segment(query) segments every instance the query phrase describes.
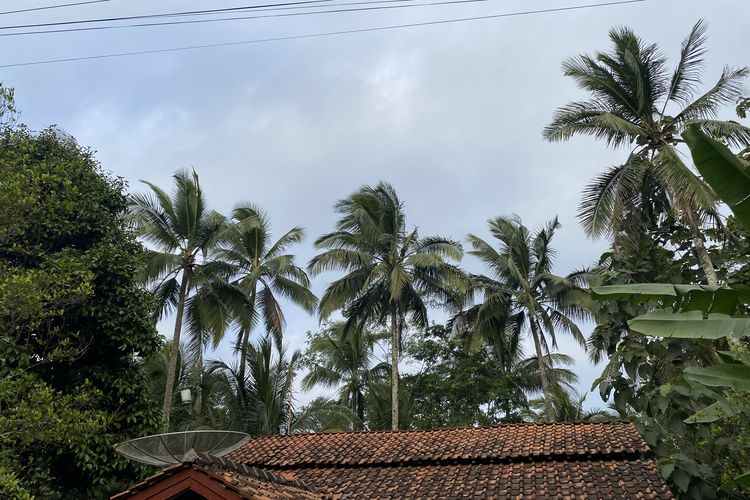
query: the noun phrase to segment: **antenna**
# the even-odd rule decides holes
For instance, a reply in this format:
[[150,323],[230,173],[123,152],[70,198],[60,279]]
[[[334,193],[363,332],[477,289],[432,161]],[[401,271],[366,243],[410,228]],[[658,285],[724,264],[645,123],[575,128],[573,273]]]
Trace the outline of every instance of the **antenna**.
[[115,451],[130,460],[149,465],[160,466],[182,463],[189,460],[191,450],[220,457],[238,448],[247,442],[251,438],[248,434],[241,432],[221,430],[192,430],[191,431],[164,433],[137,438],[126,441],[116,446]]

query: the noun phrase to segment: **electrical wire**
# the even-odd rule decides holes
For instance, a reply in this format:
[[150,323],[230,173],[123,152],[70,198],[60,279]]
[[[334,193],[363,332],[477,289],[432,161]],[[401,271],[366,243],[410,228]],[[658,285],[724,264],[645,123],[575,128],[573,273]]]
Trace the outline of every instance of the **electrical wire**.
[[[165,26],[205,23],[271,18],[294,17],[301,16],[342,13],[410,8],[459,4],[487,2],[492,0],[444,0],[435,2],[405,4],[407,5],[383,5],[367,7],[347,8],[341,8],[317,11],[255,15],[251,16],[240,16],[220,18],[179,21],[171,21],[105,26],[100,26],[77,28],[67,28],[56,30],[45,30],[5,33],[0,33],[0,37],[24,36],[29,35],[63,33],[130,28]],[[405,2],[414,0],[389,0],[389,2]],[[382,2],[355,2],[357,4],[380,3]],[[336,7],[343,6],[343,4],[337,4]]]
[[64,58],[5,64],[0,65],[0,68],[18,67],[89,60],[173,52],[271,42],[343,35],[418,27],[503,18],[570,11],[647,2],[649,0],[622,0],[617,1],[544,9],[523,11],[488,15],[430,21],[393,25],[317,33],[294,35],[239,41],[146,50]]
[[247,6],[226,8],[189,11],[155,14],[148,14],[133,16],[124,16],[105,18],[50,22],[45,23],[14,25],[8,26],[0,26],[0,30],[30,28],[70,25],[92,23],[112,22],[165,17],[185,16],[228,12],[249,10],[267,7],[312,4],[330,2],[333,0],[299,0],[297,1]]
[[46,10],[62,8],[73,6],[77,6],[91,4],[108,2],[112,0],[90,0],[86,1],[82,1],[70,3],[30,8],[21,9],[9,11],[0,12],[0,15],[12,14]]

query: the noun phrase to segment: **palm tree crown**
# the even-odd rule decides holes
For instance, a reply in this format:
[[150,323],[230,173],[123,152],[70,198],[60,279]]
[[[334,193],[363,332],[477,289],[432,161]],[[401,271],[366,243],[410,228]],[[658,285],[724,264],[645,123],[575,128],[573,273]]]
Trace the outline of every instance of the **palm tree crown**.
[[632,149],[625,163],[611,168],[594,179],[585,189],[578,213],[584,228],[590,236],[613,235],[617,244],[622,243],[637,227],[629,216],[635,207],[647,212],[656,198],[693,231],[696,251],[710,284],[717,284],[715,273],[698,231],[701,215],[714,214],[716,198],[712,190],[685,165],[675,148],[681,141],[680,135],[687,125],[697,123],[709,134],[735,145],[746,146],[750,141],[750,129],[732,121],[717,120],[716,115],[722,105],[733,103],[742,93],[742,81],[749,72],[746,68],[725,68],[715,85],[702,95],[696,97],[704,64],[706,24],[699,20],[682,44],[678,65],[670,74],[666,67],[666,60],[655,44],[647,45],[630,28],[614,28],[609,33],[613,51],[570,58],[563,63],[564,73],[591,95],[592,100],[571,103],[557,110],[552,121],[544,130],[543,135],[549,141],[566,140],[577,134],[590,135],[603,140],[611,147],[625,146]]
[[265,330],[275,338],[277,348],[281,348],[285,318],[279,298],[285,299],[301,307],[308,312],[314,312],[318,300],[310,290],[310,281],[305,271],[296,265],[294,255],[288,253],[289,247],[299,243],[305,234],[301,227],[292,228],[275,241],[271,238],[270,225],[267,215],[257,207],[246,204],[234,208],[232,220],[233,224],[225,233],[221,246],[214,251],[217,259],[226,266],[225,273],[234,292],[239,292],[245,298],[239,307],[235,307],[234,318],[239,330],[234,350],[240,352],[239,366],[240,376],[244,374],[250,333],[260,319],[264,322]]
[[458,261],[462,255],[460,244],[442,237],[420,238],[417,229],[407,232],[403,206],[392,186],[381,181],[376,187],[365,186],[337,204],[336,211],[341,215],[335,231],[320,237],[315,243],[316,247],[325,250],[311,260],[309,268],[314,275],[330,270],[344,271],[346,274],[329,285],[321,299],[320,316],[324,320],[337,310],[342,310],[347,320],[345,328],[348,332],[355,325],[363,326],[370,322],[381,324],[390,319],[391,338],[392,390],[392,427],[398,429],[398,364],[401,347],[401,337],[408,320],[421,329],[428,325],[428,315],[425,300],[429,297],[444,301],[454,297],[454,291],[463,286],[463,276],[460,270],[448,261]]
[[479,258],[491,272],[491,276],[477,275],[472,277],[474,292],[481,292],[484,302],[470,309],[468,317],[476,334],[496,344],[501,364],[511,365],[517,358],[518,345],[517,340],[522,330],[527,330],[534,343],[540,383],[547,403],[551,405],[551,385],[549,369],[553,360],[548,357],[550,346],[556,347],[557,332],[569,334],[585,349],[585,339],[573,319],[586,317],[587,313],[582,304],[587,298],[587,294],[579,285],[583,279],[583,273],[573,273],[563,278],[552,273],[555,253],[549,244],[559,224],[555,218],[533,234],[515,217],[498,217],[488,221],[491,233],[499,242],[499,250],[475,234],[467,236],[472,249],[469,253]]

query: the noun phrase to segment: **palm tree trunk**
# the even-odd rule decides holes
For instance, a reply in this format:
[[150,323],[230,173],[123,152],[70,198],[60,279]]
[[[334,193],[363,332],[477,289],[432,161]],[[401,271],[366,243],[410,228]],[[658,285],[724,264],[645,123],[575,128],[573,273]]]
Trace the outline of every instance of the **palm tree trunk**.
[[690,231],[693,232],[693,241],[696,253],[707,280],[707,284],[711,286],[718,286],[719,284],[718,278],[713,264],[704,243],[702,236],[697,231]]
[[180,337],[182,326],[184,311],[188,279],[187,273],[183,271],[178,300],[176,315],[175,326],[172,341],[172,345],[167,374],[163,407],[163,433],[169,430],[170,417],[172,406],[174,382],[176,372],[177,360],[180,354]]
[[539,333],[533,320],[530,323],[532,335],[534,342],[540,375],[542,389],[544,396],[547,421],[553,421],[554,411],[551,390],[547,376],[545,363],[544,362],[544,355],[542,351],[539,335]]
[[[250,326],[243,328],[241,334],[240,356],[239,363],[240,363],[239,370],[239,379],[244,386],[245,381],[245,371],[247,354],[248,342],[249,344]],[[251,312],[251,318],[250,322],[252,325],[252,317],[254,314],[256,295],[255,288],[255,284],[253,284],[253,289],[251,293],[251,302],[253,310]]]
[[704,243],[703,236],[700,230],[697,220],[697,215],[694,209],[691,208],[685,211],[685,218],[690,230],[695,250],[699,263],[705,274],[707,284],[711,286],[718,286],[719,284],[715,269]]
[[391,410],[392,430],[399,430],[398,385],[399,373],[398,369],[399,355],[399,343],[398,320],[397,308],[393,306],[391,312],[391,392],[392,406]]

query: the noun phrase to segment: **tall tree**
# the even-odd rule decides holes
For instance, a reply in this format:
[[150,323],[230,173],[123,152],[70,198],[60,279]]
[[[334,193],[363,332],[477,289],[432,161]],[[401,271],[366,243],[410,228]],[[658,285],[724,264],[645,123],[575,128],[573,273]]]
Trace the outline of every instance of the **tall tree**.
[[[124,220],[128,208],[124,182],[105,173],[91,152],[59,129],[49,129],[37,134],[20,127],[0,130],[0,387],[0,477],[7,474],[7,465],[25,490],[39,498],[105,498],[134,480],[143,469],[116,456],[112,445],[136,435],[149,434],[158,428],[159,416],[136,356],[149,356],[158,346],[151,295],[136,280],[145,252]],[[0,497],[16,498],[5,491]]]
[[233,210],[233,223],[222,239],[222,244],[215,252],[220,262],[225,263],[233,286],[246,297],[243,306],[235,311],[235,320],[238,326],[238,333],[235,349],[240,352],[238,377],[244,380],[250,333],[262,317],[266,331],[272,335],[280,351],[282,344],[282,338],[285,321],[283,310],[277,297],[282,297],[310,312],[314,311],[317,305],[317,299],[310,289],[310,281],[305,271],[296,265],[294,255],[287,253],[290,247],[299,243],[305,234],[300,226],[291,229],[275,241],[271,238],[269,217],[259,208],[252,205],[240,205]]
[[549,245],[560,222],[554,219],[532,234],[522,223],[518,216],[510,217],[497,217],[488,221],[490,231],[499,244],[499,249],[495,249],[492,245],[476,235],[467,235],[472,249],[469,253],[479,258],[491,272],[492,276],[482,275],[473,276],[474,291],[482,293],[484,302],[477,306],[475,327],[486,336],[498,325],[503,328],[509,327],[518,331],[527,330],[532,337],[538,366],[541,385],[549,415],[554,415],[552,388],[546,359],[550,344],[555,348],[557,332],[569,334],[585,348],[585,340],[574,320],[586,318],[588,313],[582,305],[587,299],[587,294],[580,286],[583,282],[585,273],[577,272],[561,277],[552,273],[555,252]]
[[362,327],[368,323],[389,324],[391,337],[391,423],[393,430],[398,429],[398,367],[403,333],[408,319],[418,328],[426,328],[428,324],[427,298],[435,298],[443,302],[454,298],[455,291],[465,288],[463,273],[450,261],[458,261],[463,256],[460,244],[446,238],[435,236],[420,238],[416,228],[408,232],[403,205],[392,186],[383,182],[375,186],[365,186],[336,204],[335,211],[341,215],[334,232],[321,236],[315,243],[316,247],[325,250],[310,261],[309,269],[315,275],[332,269],[347,273],[329,285],[322,298],[319,311],[322,319],[327,319],[335,310],[342,310],[347,319],[345,329],[349,331],[356,326]]
[[594,238],[609,234],[615,238],[615,248],[639,231],[640,217],[628,217],[636,207],[643,211],[650,210],[654,197],[663,199],[669,211],[692,230],[694,249],[709,285],[717,285],[718,279],[700,231],[702,218],[715,215],[716,195],[683,161],[674,147],[683,142],[680,135],[686,126],[695,123],[712,136],[738,146],[746,146],[750,141],[750,129],[736,122],[716,120],[716,116],[721,106],[735,102],[740,97],[742,81],[749,72],[746,68],[725,68],[715,85],[705,93],[696,97],[704,66],[706,23],[698,21],[682,44],[679,61],[671,75],[667,72],[665,59],[655,44],[646,45],[630,28],[614,28],[609,33],[613,51],[570,58],[563,63],[563,71],[593,97],[590,101],[570,103],[556,111],[552,122],[544,129],[543,136],[550,141],[566,140],[577,134],[590,135],[603,140],[611,147],[630,147],[631,151],[626,161],[600,174],[585,188],[578,214],[587,233]]
[[[159,303],[159,315],[165,315],[175,311],[175,321],[163,405],[164,431],[168,430],[173,400],[173,389],[187,299],[192,290],[200,284],[211,280],[206,274],[207,268],[201,266],[203,260],[214,248],[225,225],[225,218],[218,213],[208,209],[196,172],[179,171],[173,177],[173,190],[171,196],[154,184],[143,181],[151,189],[151,193],[140,193],[131,195],[130,209],[141,236],[157,249],[151,251],[145,270],[145,278],[150,283]],[[202,348],[199,341],[198,352]]]
[[309,367],[309,371],[302,381],[302,388],[308,390],[317,385],[339,388],[339,403],[344,404],[363,422],[365,407],[364,395],[366,388],[372,382],[386,380],[389,372],[387,364],[373,362],[373,348],[378,336],[365,329],[354,328],[346,332],[344,322],[335,322],[317,334],[310,336],[305,357],[305,364]]

